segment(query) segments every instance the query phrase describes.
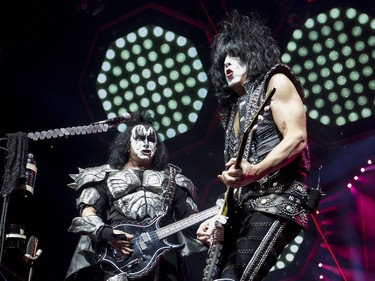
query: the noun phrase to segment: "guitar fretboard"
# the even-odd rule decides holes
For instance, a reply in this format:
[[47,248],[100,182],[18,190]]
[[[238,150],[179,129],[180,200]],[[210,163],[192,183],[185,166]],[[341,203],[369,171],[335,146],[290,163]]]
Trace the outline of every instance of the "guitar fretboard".
[[188,217],[176,222],[169,225],[156,230],[155,232],[159,239],[163,239],[177,232],[195,224],[196,224],[217,214],[219,209],[219,206],[215,206],[206,210],[192,215]]

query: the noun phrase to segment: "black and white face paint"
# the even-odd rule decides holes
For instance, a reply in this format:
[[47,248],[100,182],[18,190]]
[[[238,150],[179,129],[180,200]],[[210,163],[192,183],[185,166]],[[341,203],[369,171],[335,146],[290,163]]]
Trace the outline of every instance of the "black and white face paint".
[[226,81],[229,87],[232,87],[236,85],[245,81],[247,77],[247,73],[246,64],[243,64],[238,57],[232,57],[228,55],[227,55],[224,62],[224,74],[225,72]]
[[152,160],[156,152],[157,142],[157,136],[155,131],[153,127],[146,127],[143,125],[137,125],[132,129],[131,134],[131,146],[134,152],[140,159],[145,160]]

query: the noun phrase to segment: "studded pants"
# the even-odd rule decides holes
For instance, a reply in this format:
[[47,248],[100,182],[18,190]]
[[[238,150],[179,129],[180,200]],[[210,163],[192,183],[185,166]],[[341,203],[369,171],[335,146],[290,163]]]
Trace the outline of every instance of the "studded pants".
[[291,221],[267,214],[257,212],[248,214],[242,221],[234,222],[232,226],[226,230],[224,241],[224,247],[220,278],[227,278],[236,281],[260,281],[265,277],[276,262],[278,257],[282,252],[285,246],[291,242],[299,233],[302,229],[297,224]]

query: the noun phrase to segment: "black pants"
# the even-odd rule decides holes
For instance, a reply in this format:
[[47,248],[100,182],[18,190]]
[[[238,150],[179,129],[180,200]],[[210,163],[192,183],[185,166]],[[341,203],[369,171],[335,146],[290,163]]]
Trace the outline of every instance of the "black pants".
[[[264,213],[256,212],[252,212],[243,217],[243,214],[232,217],[232,222],[229,227],[225,229],[223,256],[221,262],[221,269],[220,278],[229,278],[238,281],[258,281],[263,279],[274,265],[285,247],[288,244],[300,233],[301,227],[297,224],[291,221],[279,217]],[[245,218],[239,221],[238,217]]]

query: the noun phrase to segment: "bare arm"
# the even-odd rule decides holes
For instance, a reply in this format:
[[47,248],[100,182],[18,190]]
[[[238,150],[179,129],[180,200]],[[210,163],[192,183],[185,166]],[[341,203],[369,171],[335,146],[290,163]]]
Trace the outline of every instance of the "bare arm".
[[92,215],[96,215],[96,209],[94,207],[90,206],[86,206],[83,210],[81,215],[82,217],[86,217]]

